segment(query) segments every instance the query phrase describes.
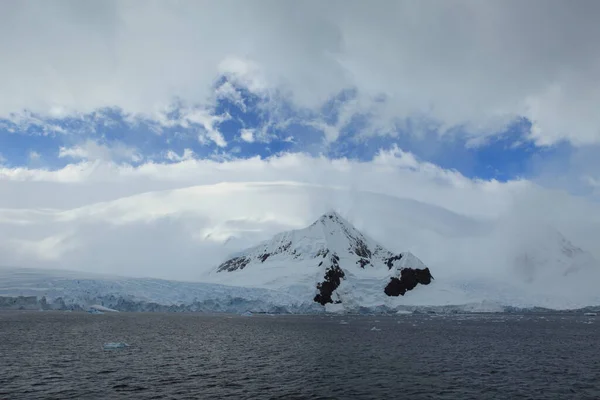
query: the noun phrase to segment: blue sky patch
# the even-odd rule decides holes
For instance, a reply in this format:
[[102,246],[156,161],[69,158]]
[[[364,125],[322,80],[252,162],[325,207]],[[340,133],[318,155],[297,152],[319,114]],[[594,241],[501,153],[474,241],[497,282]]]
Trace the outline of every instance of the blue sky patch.
[[[43,166],[50,169],[59,168],[76,160],[70,157],[59,157],[60,148],[71,148],[89,140],[108,147],[119,146],[133,149],[142,159],[129,162],[138,163],[150,160],[165,162],[177,161],[166,157],[169,150],[181,156],[185,149],[191,149],[199,159],[225,154],[235,157],[267,157],[284,152],[299,152],[330,157],[344,157],[365,161],[370,160],[380,151],[397,146],[416,155],[419,159],[436,164],[445,169],[454,169],[469,177],[504,181],[520,177],[527,177],[544,159],[553,159],[570,151],[570,145],[562,144],[548,148],[540,148],[526,138],[532,125],[526,120],[517,120],[503,132],[492,134],[476,146],[471,145],[470,136],[458,128],[447,134],[440,135],[433,124],[431,130],[424,130],[420,123],[417,135],[414,121],[407,120],[395,130],[382,135],[365,136],[363,133],[369,124],[370,115],[354,115],[347,124],[340,129],[338,139],[330,143],[326,142],[324,133],[316,123],[336,125],[342,105],[355,98],[356,92],[352,90],[343,91],[329,101],[316,113],[295,109],[285,102],[262,98],[223,79],[217,82],[217,86],[229,84],[228,89],[238,97],[220,95],[211,111],[212,115],[222,117],[212,127],[221,133],[228,144],[225,148],[207,139],[207,128],[198,122],[161,126],[155,121],[125,115],[118,109],[107,108],[94,113],[61,119],[47,119],[32,115],[24,121],[0,120],[0,159],[7,166]],[[186,110],[178,103],[165,117],[171,121],[178,121],[185,117]],[[242,138],[242,130],[248,130]]]

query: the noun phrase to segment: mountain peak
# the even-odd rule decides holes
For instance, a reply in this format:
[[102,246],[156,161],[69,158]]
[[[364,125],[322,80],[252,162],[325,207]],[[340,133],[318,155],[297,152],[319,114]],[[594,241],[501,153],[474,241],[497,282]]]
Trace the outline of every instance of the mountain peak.
[[239,277],[245,284],[255,279],[259,286],[280,289],[289,285],[308,284],[312,291],[316,287],[319,293],[313,300],[321,304],[342,302],[338,288],[342,283],[357,279],[376,280],[377,287],[381,286],[381,292],[388,296],[402,295],[420,284],[429,284],[432,278],[428,268],[416,257],[408,252],[397,254],[393,253],[363,234],[337,212],[332,210],[325,213],[309,226],[302,229],[284,232],[276,235],[271,239],[242,252],[219,265],[216,270],[217,273],[229,272],[235,274],[226,274],[228,282]]
[[319,217],[313,224],[318,224],[318,223],[330,225],[330,224],[345,225],[351,225],[347,220],[334,210],[330,210]]
[[324,219],[343,219],[340,214],[333,209],[331,209],[323,214],[319,219],[321,220]]

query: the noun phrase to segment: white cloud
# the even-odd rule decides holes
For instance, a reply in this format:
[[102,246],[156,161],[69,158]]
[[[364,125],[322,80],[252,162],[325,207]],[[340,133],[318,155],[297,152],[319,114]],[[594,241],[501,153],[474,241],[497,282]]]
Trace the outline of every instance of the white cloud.
[[[201,129],[198,135],[198,139],[200,143],[205,144],[211,141],[220,147],[226,147],[227,143],[222,133],[217,129],[216,125],[231,118],[228,114],[220,115],[214,115],[212,110],[207,108],[197,107],[193,108],[189,107],[179,108],[169,107],[156,115],[160,124],[167,127],[180,126],[184,128],[188,128],[193,125],[199,125]],[[179,115],[177,119],[168,118],[167,114],[172,111],[177,111]]]
[[[469,179],[458,173],[421,161],[410,153],[395,148],[380,153],[372,162],[364,162],[289,154],[269,158],[235,159],[221,162],[197,159],[189,152],[171,154],[172,163],[147,162],[135,167],[103,160],[85,161],[55,171],[0,167],[0,217],[0,255],[8,264],[52,268],[65,268],[196,280],[202,271],[213,266],[229,253],[255,243],[281,230],[302,227],[331,207],[339,210],[368,234],[395,250],[412,250],[442,276],[455,273],[510,274],[506,258],[530,242],[534,244],[539,226],[554,226],[575,243],[600,256],[596,244],[600,236],[600,209],[598,204],[557,191],[548,191],[528,181],[501,182]],[[489,236],[485,227],[495,221],[508,221],[499,235]]]
[[215,94],[217,98],[230,100],[230,102],[239,106],[242,111],[246,112],[247,108],[241,93],[229,82],[225,82],[215,90]]
[[241,129],[240,132],[240,138],[244,141],[250,143],[254,142],[254,130],[252,129]]
[[28,157],[31,162],[36,162],[40,160],[41,158],[41,154],[38,152],[33,150],[28,153]]
[[[149,191],[228,182],[276,181],[282,180],[348,187],[415,199],[447,208],[456,212],[480,216],[495,216],[505,208],[514,194],[529,186],[528,181],[515,181],[504,183],[494,181],[472,180],[454,171],[445,170],[432,164],[418,161],[412,154],[394,148],[388,151],[381,151],[372,162],[359,162],[343,158],[331,160],[325,157],[314,158],[300,153],[275,156],[265,159],[257,157],[222,162],[205,159],[189,159],[181,162],[165,164],[148,162],[136,167],[105,162],[71,164],[60,170],[52,171],[22,168],[0,168],[0,182],[11,183],[22,183],[24,188],[34,182],[52,182],[62,186],[67,183],[77,184],[66,186],[73,190],[85,187],[86,201],[78,204],[78,196],[71,192],[62,198],[45,199],[32,194],[26,202],[19,203],[25,207],[67,207],[80,206],[94,201],[88,197],[97,184],[128,187],[127,195]],[[114,200],[127,194],[120,191],[115,196],[105,185],[101,194],[95,201]],[[0,198],[0,207],[11,206],[11,197]],[[54,201],[50,205],[39,201]]]
[[71,147],[60,146],[59,151],[58,158],[71,158],[77,160],[86,160],[95,161],[93,160],[140,162],[143,158],[135,148],[118,143],[111,145],[111,146],[100,144],[92,140],[86,140],[84,143]]
[[61,146],[59,149],[59,158],[72,157],[70,158],[80,159],[84,159],[88,158],[89,155],[88,151],[81,146],[67,147]]
[[191,160],[195,158],[195,153],[190,149],[188,148],[184,149],[184,150],[182,155],[178,155],[178,154],[171,150],[167,151],[166,158],[171,161],[175,161],[178,162],[182,161]]
[[[293,3],[266,0],[248,3],[225,1],[203,4],[191,1],[168,3],[155,1],[126,3],[115,0],[92,4],[73,1],[43,2],[16,2],[0,6],[0,52],[20,55],[4,59],[0,66],[0,91],[13,94],[0,99],[0,116],[25,110],[64,115],[76,111],[89,111],[104,107],[120,106],[127,112],[155,116],[177,99],[185,104],[210,108],[218,75],[227,74],[232,81],[269,98],[289,98],[298,106],[314,109],[344,89],[357,89],[357,110],[373,116],[371,131],[385,131],[395,119],[410,116],[435,118],[445,127],[463,123],[476,135],[487,135],[518,115],[533,121],[533,138],[540,144],[550,144],[564,138],[578,145],[600,141],[600,114],[595,111],[600,101],[600,76],[598,2],[529,1],[525,3],[511,0],[499,3],[460,0],[444,3],[401,1],[370,3],[355,0]],[[221,146],[227,145],[213,124],[201,118],[209,139]],[[237,97],[230,87],[221,87],[220,95]],[[327,135],[336,138],[336,125]]]
[[586,176],[582,178],[585,183],[590,186],[594,188],[600,188],[600,181],[594,178],[595,177]]

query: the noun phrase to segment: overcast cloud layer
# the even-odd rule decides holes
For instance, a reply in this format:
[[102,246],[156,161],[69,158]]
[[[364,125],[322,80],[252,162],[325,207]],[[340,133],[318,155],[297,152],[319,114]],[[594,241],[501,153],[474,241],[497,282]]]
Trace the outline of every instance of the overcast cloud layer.
[[[280,231],[308,225],[323,212],[334,209],[394,251],[411,250],[439,274],[515,274],[511,260],[526,248],[538,248],[555,229],[599,259],[600,223],[600,178],[596,151],[600,148],[600,4],[596,1],[418,1],[138,1],[73,1],[17,1],[0,3],[0,132],[8,138],[0,152],[0,265],[84,270],[194,280],[231,253]],[[423,155],[440,151],[442,138],[461,134],[460,147],[477,148],[513,128],[516,139],[480,156],[501,159],[494,167],[509,170],[514,158],[567,147],[566,151],[533,164],[534,175],[504,174],[505,180],[480,179],[415,155],[416,150],[402,145],[402,135],[427,138],[418,144]],[[388,140],[353,158],[333,155],[335,149],[365,145],[367,137]],[[316,133],[317,139],[303,146],[303,138]],[[524,149],[515,156],[509,149]],[[511,157],[497,157],[503,150]]]
[[101,161],[79,163],[56,171],[28,169],[5,169],[1,171],[0,228],[3,261],[10,265],[74,269],[191,280],[198,279],[229,255],[283,230],[301,228],[313,222],[321,214],[334,208],[364,231],[395,251],[413,251],[440,274],[510,274],[514,267],[512,263],[521,251],[560,250],[555,239],[545,243],[550,228],[556,229],[576,244],[600,258],[596,245],[600,232],[600,208],[596,203],[539,187],[527,181],[500,182],[471,180],[459,174],[416,160],[409,154],[398,151],[382,152],[370,163],[311,157],[299,154],[289,154],[265,160],[253,159],[228,161],[191,160],[170,164],[146,164],[136,167]]
[[465,124],[474,135],[486,135],[518,117],[528,118],[533,124],[531,134],[539,144],[551,144],[564,138],[578,145],[600,141],[600,115],[596,109],[600,101],[600,4],[595,1],[507,1],[490,3],[478,1],[424,2],[406,1],[327,1],[284,2],[261,0],[249,2],[223,1],[130,1],[79,2],[75,1],[5,1],[0,7],[0,51],[4,56],[0,68],[0,114],[4,116],[26,110],[56,115],[118,106],[131,113],[146,113],[155,117],[177,98],[189,104],[209,104],[213,95],[212,86],[220,74],[227,74],[254,92],[291,99],[296,106],[315,109],[344,89],[357,89],[358,98],[346,105],[348,115],[358,112],[371,114],[373,131],[387,131],[395,118],[432,118],[443,129]]

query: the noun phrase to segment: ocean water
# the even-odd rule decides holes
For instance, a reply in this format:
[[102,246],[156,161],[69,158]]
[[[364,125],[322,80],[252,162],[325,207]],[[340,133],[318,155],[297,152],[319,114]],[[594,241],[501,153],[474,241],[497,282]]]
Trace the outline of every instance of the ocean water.
[[[116,398],[167,399],[398,399],[600,399],[600,317],[564,315],[480,315],[326,316],[233,316],[227,315],[126,313],[95,315],[81,312],[0,312],[0,399],[109,399]],[[105,350],[102,345],[109,342],[125,342],[128,347]]]

